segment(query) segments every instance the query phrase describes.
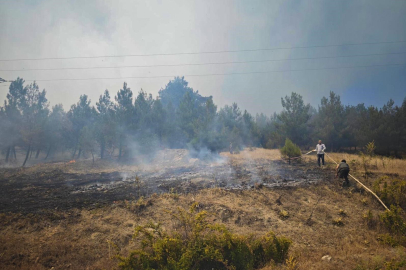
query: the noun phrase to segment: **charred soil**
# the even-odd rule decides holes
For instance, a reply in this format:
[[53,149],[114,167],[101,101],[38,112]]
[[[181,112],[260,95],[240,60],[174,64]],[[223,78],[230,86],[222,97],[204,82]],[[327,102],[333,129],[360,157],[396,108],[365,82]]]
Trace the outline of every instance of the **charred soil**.
[[384,245],[378,240],[382,230],[369,228],[365,220],[365,213],[370,210],[375,216],[383,211],[383,207],[353,183],[350,188],[342,189],[339,180],[335,179],[331,164],[319,169],[313,160],[289,165],[279,160],[279,153],[271,150],[257,149],[253,151],[244,151],[237,155],[222,154],[210,160],[199,160],[190,158],[185,150],[169,150],[157,156],[152,164],[122,165],[107,163],[97,164],[87,161],[78,161],[73,164],[60,163],[44,164],[24,169],[2,169],[0,175],[0,201],[1,205],[0,222],[0,269],[115,269],[117,264],[114,254],[126,255],[139,244],[138,239],[132,239],[135,227],[151,221],[162,224],[165,230],[179,230],[171,215],[178,207],[186,209],[192,204],[197,202],[199,211],[204,210],[209,213],[210,222],[223,224],[233,232],[246,235],[252,233],[262,235],[271,230],[278,235],[284,235],[293,241],[288,265],[271,265],[265,269],[384,269],[388,262],[397,262],[406,257],[405,248]]

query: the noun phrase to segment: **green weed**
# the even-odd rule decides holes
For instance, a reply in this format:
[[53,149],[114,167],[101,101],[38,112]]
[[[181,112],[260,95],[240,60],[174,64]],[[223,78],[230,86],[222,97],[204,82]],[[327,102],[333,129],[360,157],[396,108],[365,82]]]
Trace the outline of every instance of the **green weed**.
[[151,222],[144,226],[138,226],[135,231],[134,238],[140,239],[142,245],[127,257],[119,257],[119,268],[124,270],[135,269],[171,269],[175,270],[190,269],[257,269],[272,261],[276,263],[282,263],[286,261],[291,241],[284,237],[277,237],[271,232],[261,237],[239,235],[231,233],[222,225],[215,224],[211,225],[207,220],[207,215],[205,211],[197,212],[197,203],[194,203],[188,212],[178,207],[178,212],[170,214],[179,225],[179,230],[170,232],[164,231],[160,225]]

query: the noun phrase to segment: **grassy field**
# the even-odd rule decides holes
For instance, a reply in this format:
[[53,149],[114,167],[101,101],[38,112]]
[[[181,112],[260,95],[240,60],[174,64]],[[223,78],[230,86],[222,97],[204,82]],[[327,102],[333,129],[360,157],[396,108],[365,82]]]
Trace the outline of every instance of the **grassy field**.
[[[406,160],[392,158],[381,156],[376,156],[370,158],[367,162],[367,170],[372,173],[390,174],[397,175],[404,177],[406,176]],[[353,165],[353,168],[360,173],[364,171],[363,165],[364,163],[362,156],[353,154],[339,153],[331,153],[329,156],[337,162],[340,162],[343,158],[351,165]],[[327,161],[330,161],[327,156]]]
[[[400,264],[406,257],[406,250],[403,246],[392,247],[379,241],[379,236],[387,231],[379,226],[371,228],[366,222],[365,215],[369,210],[375,216],[383,213],[383,207],[372,197],[354,184],[349,188],[341,188],[339,180],[334,178],[333,164],[329,161],[326,169],[332,176],[319,183],[305,187],[295,187],[270,189],[259,186],[255,189],[229,191],[218,188],[206,189],[186,194],[169,193],[152,196],[141,201],[119,201],[107,206],[95,206],[67,211],[49,210],[40,213],[25,215],[18,213],[4,213],[0,215],[0,269],[115,269],[118,264],[114,254],[128,255],[130,251],[139,245],[139,241],[132,238],[135,226],[145,224],[149,221],[161,223],[168,232],[179,229],[171,214],[179,207],[186,209],[197,201],[200,209],[209,212],[209,222],[223,224],[233,232],[239,234],[263,234],[271,230],[277,235],[284,235],[293,241],[289,262],[284,265],[268,265],[265,269],[406,269],[406,261],[404,267]],[[404,169],[406,164],[404,160],[393,160],[383,165],[377,157],[370,164],[371,175],[364,181],[371,183],[383,175],[405,179]],[[235,163],[268,159],[278,160],[280,156],[278,150],[248,149],[236,155],[221,153]],[[338,161],[343,158],[361,162],[356,155],[331,154],[332,158]],[[86,163],[76,162],[69,170],[83,171]],[[354,166],[353,172],[361,177],[363,172],[361,166]],[[97,164],[92,169],[110,170],[109,166]],[[307,156],[303,162],[315,162],[315,156]],[[330,255],[332,260],[321,260],[324,255]],[[28,170],[38,171],[42,164]],[[391,268],[395,262],[399,263],[396,267]]]

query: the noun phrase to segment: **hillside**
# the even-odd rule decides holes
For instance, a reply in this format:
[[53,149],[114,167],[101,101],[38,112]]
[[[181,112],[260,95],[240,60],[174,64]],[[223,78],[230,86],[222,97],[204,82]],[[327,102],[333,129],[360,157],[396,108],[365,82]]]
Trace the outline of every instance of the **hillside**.
[[[1,190],[20,182],[20,192],[42,188],[44,196],[48,194],[55,203],[60,197],[63,204],[47,204],[47,199],[39,203],[34,199],[29,207],[23,207],[28,201],[19,196],[5,198],[12,203],[6,204],[3,192],[2,205],[0,240],[3,244],[0,249],[0,268],[6,269],[111,269],[118,265],[113,255],[117,253],[125,256],[140,243],[132,238],[135,227],[151,221],[162,224],[166,231],[176,230],[178,225],[170,214],[180,208],[188,209],[192,203],[198,202],[198,211],[207,210],[209,222],[223,224],[234,233],[263,235],[269,231],[288,237],[293,243],[289,253],[289,264],[274,266],[278,269],[293,268],[296,263],[297,269],[386,269],[405,269],[406,249],[400,245],[393,247],[384,244],[379,240],[386,231],[377,220],[377,215],[384,213],[383,208],[374,198],[357,187],[352,180],[350,188],[341,188],[339,180],[335,179],[331,162],[323,169],[316,168],[314,156],[309,157],[301,163],[295,163],[290,166],[279,161],[279,155],[276,150],[250,149],[234,155],[222,153],[227,162],[210,161],[205,165],[196,160],[188,160],[190,172],[207,169],[208,164],[219,167],[219,179],[226,165],[235,169],[229,178],[239,182],[229,186],[209,186],[205,184],[205,175],[200,175],[195,188],[180,189],[174,180],[167,192],[161,194],[153,193],[139,201],[136,191],[144,191],[133,183],[115,190],[123,191],[132,187],[135,196],[115,200],[112,191],[107,187],[98,191],[91,191],[90,195],[84,192],[77,202],[63,200],[63,192],[45,183],[52,183],[52,179],[42,179],[42,186],[32,179],[41,179],[41,175],[57,170],[74,175],[85,175],[79,162],[71,166],[54,164],[39,165],[19,171],[4,168],[1,175],[8,177],[1,180]],[[405,161],[393,161],[393,172],[380,170],[379,163],[369,174],[366,183],[370,184],[383,175],[389,175],[390,179],[406,179],[402,167]],[[87,173],[112,173],[113,165],[100,168],[96,165]],[[261,167],[264,172],[257,174],[260,179],[256,183],[240,185],[250,179],[256,179],[253,172]],[[178,166],[185,169],[186,158],[178,163],[166,164],[165,169]],[[374,226],[364,216],[370,210],[378,226]],[[143,184],[153,175],[145,173],[144,178],[140,177]],[[126,166],[118,168],[123,171],[138,171]],[[355,175],[361,177],[361,169],[355,166]],[[30,180],[24,178],[25,173],[36,176]],[[332,260],[321,260],[324,255],[330,255]],[[340,154],[333,154],[333,158],[340,158]],[[290,181],[292,177],[302,181]],[[356,160],[356,156],[346,156],[350,158]],[[148,171],[144,164],[143,171]],[[270,265],[267,269],[275,269]]]

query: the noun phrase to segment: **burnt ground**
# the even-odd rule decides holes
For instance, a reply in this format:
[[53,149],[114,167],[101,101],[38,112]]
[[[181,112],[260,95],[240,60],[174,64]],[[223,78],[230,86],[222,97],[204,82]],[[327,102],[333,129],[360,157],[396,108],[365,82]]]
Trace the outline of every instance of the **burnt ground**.
[[332,171],[320,169],[312,163],[297,163],[290,165],[281,160],[273,160],[264,158],[254,159],[248,159],[243,162],[235,162],[231,159],[226,157],[220,157],[213,160],[199,160],[190,158],[182,152],[181,162],[171,163],[170,159],[164,164],[151,168],[145,167],[135,170],[119,170],[106,172],[76,173],[68,172],[55,166],[55,169],[29,171],[22,169],[0,169],[0,212],[39,213],[46,210],[66,210],[74,208],[93,208],[123,200],[133,200],[142,196],[147,197],[154,193],[176,193],[181,194],[192,193],[205,188],[217,187],[232,190],[245,190],[254,188],[259,185],[271,188],[307,185],[332,178]]
[[[333,164],[329,162],[324,170],[315,166],[315,157],[309,155],[306,162],[289,165],[280,160],[279,150],[248,149],[236,155],[222,153],[211,160],[200,160],[190,157],[186,150],[174,149],[161,151],[146,165],[141,158],[136,164],[120,164],[110,160],[100,161],[82,160],[74,162],[39,163],[27,168],[16,168],[0,169],[0,249],[0,269],[44,270],[49,269],[117,269],[118,260],[114,255],[128,256],[140,243],[140,238],[133,238],[135,228],[151,222],[161,224],[166,233],[179,230],[179,221],[173,216],[183,209],[187,211],[192,204],[198,203],[199,211],[206,210],[208,223],[223,225],[237,235],[264,235],[270,231],[293,240],[292,248],[289,252],[289,261],[284,265],[269,265],[261,270],[276,269],[388,269],[390,265],[394,269],[406,269],[406,250],[403,246],[393,247],[382,243],[382,235],[388,232],[377,222],[384,209],[374,198],[352,183],[351,188],[339,188],[340,181],[333,178]],[[381,168],[364,182],[369,186],[383,175],[390,177],[404,168],[404,161],[396,161],[399,166],[394,168],[395,160],[388,170]],[[354,176],[361,177],[362,172],[353,167]],[[364,218],[370,214],[372,218],[370,223]],[[325,255],[331,256],[331,260],[322,260]],[[338,154],[333,159],[338,160],[344,154]],[[346,160],[354,160],[357,156],[349,156]],[[141,196],[148,196],[147,199],[137,200]]]

